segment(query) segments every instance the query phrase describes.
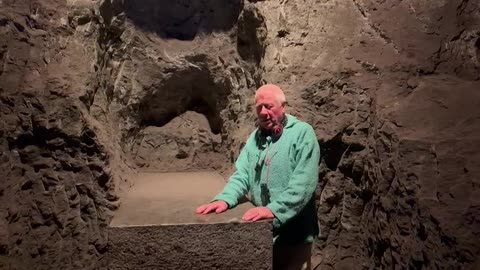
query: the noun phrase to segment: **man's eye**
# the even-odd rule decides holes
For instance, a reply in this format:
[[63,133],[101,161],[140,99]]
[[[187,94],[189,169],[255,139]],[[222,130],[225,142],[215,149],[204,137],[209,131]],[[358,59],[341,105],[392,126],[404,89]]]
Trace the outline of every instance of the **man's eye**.
[[261,111],[263,107],[264,108],[266,109],[269,110],[274,106],[270,105],[260,105],[262,106],[258,106],[257,109],[257,110]]

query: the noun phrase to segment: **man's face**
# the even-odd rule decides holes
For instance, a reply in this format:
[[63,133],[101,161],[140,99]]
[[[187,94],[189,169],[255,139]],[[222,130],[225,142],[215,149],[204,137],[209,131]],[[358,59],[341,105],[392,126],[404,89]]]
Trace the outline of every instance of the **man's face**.
[[256,99],[256,105],[255,103],[257,117],[260,125],[262,127],[265,129],[272,129],[276,124],[280,124],[283,119],[285,112],[285,104],[281,104],[277,99],[273,93],[266,92],[262,92],[257,94]]

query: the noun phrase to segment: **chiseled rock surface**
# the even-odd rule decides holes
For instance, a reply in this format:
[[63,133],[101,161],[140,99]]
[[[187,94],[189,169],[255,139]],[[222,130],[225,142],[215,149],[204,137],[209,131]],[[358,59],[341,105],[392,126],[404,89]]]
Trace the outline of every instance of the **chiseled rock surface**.
[[479,269],[479,196],[478,145],[480,72],[479,9],[478,1],[458,0],[447,1],[299,0],[246,1],[118,1],[22,1],[2,0],[0,6],[0,166],[3,173],[0,188],[0,268],[35,269],[94,269],[96,262],[106,251],[106,227],[123,193],[132,184],[130,174],[139,168],[157,170],[216,169],[227,176],[245,138],[253,128],[252,96],[256,87],[264,82],[277,83],[287,92],[289,112],[314,125],[322,150],[322,157],[318,201],[322,235],[315,245],[314,265],[322,269]]
[[271,224],[267,222],[258,222],[256,223],[227,223],[179,225],[115,227],[109,228],[109,242],[111,246],[106,257],[99,263],[111,269],[125,270],[131,269],[224,269],[267,270],[272,269],[272,245]]

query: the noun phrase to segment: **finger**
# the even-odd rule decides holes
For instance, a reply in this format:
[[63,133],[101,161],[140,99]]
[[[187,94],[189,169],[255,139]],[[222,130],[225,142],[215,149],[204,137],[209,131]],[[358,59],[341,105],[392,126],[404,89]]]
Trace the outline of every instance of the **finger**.
[[195,212],[198,214],[200,214],[206,209],[207,205],[202,205],[198,207]]
[[247,221],[251,221],[254,217],[258,215],[258,211],[254,210],[255,209],[252,209],[248,210],[245,214],[244,213],[243,220]]
[[206,214],[210,213],[216,209],[216,206],[211,204],[209,204],[204,210],[202,213],[202,214]]
[[258,216],[253,217],[251,221],[255,222],[256,221],[264,219],[266,219],[266,217],[264,215],[260,214],[256,215]]
[[220,205],[220,207],[219,205],[215,211],[217,214],[224,212],[226,209],[227,211],[228,206],[224,205]]
[[242,217],[242,220],[247,221],[249,220],[250,212],[250,210],[247,211],[247,213],[246,211]]

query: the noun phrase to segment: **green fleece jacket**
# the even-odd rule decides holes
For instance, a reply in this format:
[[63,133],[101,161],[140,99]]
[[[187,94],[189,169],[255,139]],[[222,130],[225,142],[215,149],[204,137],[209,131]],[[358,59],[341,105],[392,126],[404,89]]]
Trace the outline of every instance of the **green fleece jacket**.
[[223,191],[214,198],[214,200],[223,200],[232,208],[236,206],[241,198],[247,195],[252,203],[256,206],[267,206],[275,216],[273,223],[273,232],[275,243],[295,244],[305,242],[312,242],[314,238],[318,236],[319,230],[316,213],[314,194],[318,181],[318,168],[320,156],[320,149],[313,129],[309,124],[300,121],[293,116],[287,114],[287,123],[280,138],[262,134],[258,128],[249,137],[236,162],[236,171],[230,178]]

